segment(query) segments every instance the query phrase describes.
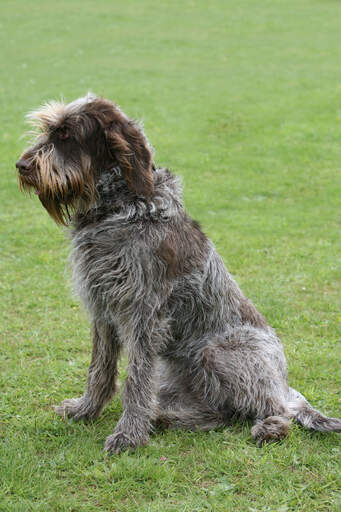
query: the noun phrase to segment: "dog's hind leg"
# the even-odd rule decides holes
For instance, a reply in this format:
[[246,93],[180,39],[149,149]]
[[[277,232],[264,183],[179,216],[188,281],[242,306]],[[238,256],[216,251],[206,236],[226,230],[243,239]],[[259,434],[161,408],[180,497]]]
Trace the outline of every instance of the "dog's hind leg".
[[328,417],[312,407],[302,394],[292,388],[289,388],[285,416],[272,416],[262,420],[257,420],[251,431],[254,438],[261,444],[265,441],[272,440],[277,440],[287,435],[290,424],[290,419],[309,429],[322,432],[341,432],[341,419]]
[[253,418],[257,421],[251,432],[258,443],[269,440],[280,439],[286,436],[289,429],[291,413],[287,405],[288,388],[286,377],[286,363],[281,344],[279,340],[271,329],[260,329],[249,326],[243,326],[232,329],[221,335],[213,336],[192,345],[187,358],[187,371],[190,378],[190,387],[196,397],[200,398],[209,410],[221,411],[225,418],[230,414],[237,417],[246,418]]
[[99,416],[104,406],[110,401],[116,390],[117,364],[120,348],[120,344],[114,328],[108,325],[104,325],[99,322],[94,323],[92,329],[93,344],[92,357],[88,372],[87,383],[85,393],[79,398],[73,398],[64,400],[60,406],[55,407],[55,411],[62,417],[66,416],[78,420],[92,420]]
[[191,377],[191,387],[197,396],[201,395],[210,409],[222,411],[230,409],[239,417],[254,418],[256,422],[250,433],[260,445],[265,441],[282,439],[288,434],[291,420],[296,421],[307,428],[325,432],[330,431],[341,432],[341,420],[337,418],[329,418],[313,408],[302,395],[287,385],[286,362],[281,343],[271,329],[259,329],[247,326],[229,330],[226,334],[207,339],[190,359],[189,370]]

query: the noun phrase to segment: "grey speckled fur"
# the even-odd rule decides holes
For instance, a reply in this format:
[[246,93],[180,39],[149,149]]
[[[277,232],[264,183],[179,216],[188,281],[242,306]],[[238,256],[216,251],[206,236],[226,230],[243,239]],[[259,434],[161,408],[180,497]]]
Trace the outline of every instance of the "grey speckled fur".
[[[116,391],[117,361],[123,347],[128,354],[128,369],[123,395],[124,410],[113,434],[106,439],[105,449],[111,453],[145,444],[155,423],[170,427],[208,429],[227,424],[235,417],[255,419],[251,433],[258,443],[282,438],[287,434],[291,418],[309,428],[322,431],[341,431],[341,420],[333,418],[327,418],[310,406],[303,396],[288,386],[285,358],[280,340],[262,316],[245,297],[229,273],[211,242],[184,210],[179,179],[166,169],[159,168],[152,171],[153,193],[149,196],[134,192],[120,166],[120,158],[113,158],[111,167],[96,169],[96,198],[87,209],[80,200],[74,207],[71,226],[73,271],[76,288],[92,319],[93,352],[85,392],[81,398],[65,400],[56,410],[60,414],[78,419],[95,419]],[[85,110],[88,102],[84,101],[73,107],[69,117]],[[60,118],[54,113],[53,124],[61,123],[67,114],[59,112]],[[140,128],[134,125],[145,143],[149,147]],[[49,144],[50,158],[54,158]]]

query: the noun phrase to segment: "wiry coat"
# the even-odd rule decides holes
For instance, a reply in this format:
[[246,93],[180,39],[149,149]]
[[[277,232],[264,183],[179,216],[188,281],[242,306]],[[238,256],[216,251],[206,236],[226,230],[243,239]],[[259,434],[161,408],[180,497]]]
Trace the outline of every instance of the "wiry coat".
[[[115,392],[118,358],[123,346],[128,353],[128,370],[123,396],[124,410],[113,435],[107,438],[105,449],[112,453],[146,443],[154,421],[176,427],[208,429],[228,423],[232,417],[255,418],[252,435],[260,442],[285,437],[291,417],[312,429],[341,431],[341,420],[326,417],[311,407],[301,394],[288,387],[285,358],[280,340],[262,316],[244,295],[228,272],[212,243],[184,210],[179,181],[170,171],[152,166],[151,150],[140,128],[108,101],[89,97],[66,106],[56,113],[56,106],[49,106],[34,115],[45,133],[35,146],[24,153],[18,163],[22,187],[36,187],[43,204],[56,221],[63,222],[71,210],[72,260],[76,287],[92,319],[93,350],[85,394],[81,398],[65,400],[56,412],[78,419],[95,419]],[[76,131],[71,160],[58,139],[58,131],[63,134],[61,141],[70,138],[70,130]],[[51,138],[51,134],[57,134],[58,146]],[[67,178],[62,178],[65,165]]]

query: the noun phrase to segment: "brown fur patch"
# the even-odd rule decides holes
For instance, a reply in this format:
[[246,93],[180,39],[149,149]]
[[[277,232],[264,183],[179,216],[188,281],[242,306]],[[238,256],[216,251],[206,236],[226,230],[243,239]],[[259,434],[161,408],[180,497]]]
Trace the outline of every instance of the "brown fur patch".
[[258,311],[255,307],[249,300],[244,297],[240,302],[239,310],[241,315],[242,323],[248,323],[253,326],[262,328],[267,327],[267,323],[264,317]]
[[178,271],[178,267],[177,254],[175,248],[171,245],[171,241],[168,237],[168,239],[162,241],[160,245],[158,250],[158,254],[162,260],[166,263],[167,267],[167,277],[172,278],[176,277]]
[[157,253],[167,266],[167,277],[172,278],[180,277],[185,274],[191,273],[193,269],[202,267],[207,251],[207,237],[201,230],[199,224],[188,217],[185,217],[183,226],[178,230],[175,225],[169,232],[166,239],[161,242]]
[[208,346],[203,349],[201,359],[203,367],[209,370],[210,369],[214,369],[216,366],[216,358],[218,350],[217,348],[210,346]]

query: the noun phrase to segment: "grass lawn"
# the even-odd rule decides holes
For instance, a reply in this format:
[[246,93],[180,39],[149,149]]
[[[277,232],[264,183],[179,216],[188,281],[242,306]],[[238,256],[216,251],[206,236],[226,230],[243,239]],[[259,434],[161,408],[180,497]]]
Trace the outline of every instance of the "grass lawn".
[[64,422],[52,412],[52,405],[83,392],[90,355],[89,323],[76,297],[71,294],[65,263],[69,249],[65,234],[49,219],[36,197],[29,199],[18,192],[14,164],[25,144],[20,138],[25,129],[24,114],[46,100],[63,96],[69,101],[90,90],[116,101],[130,116],[143,119],[147,135],[156,150],[157,165],[166,165],[183,177],[186,207],[214,242],[234,277],[282,338],[288,360],[290,384],[305,394],[313,405],[330,415],[341,416],[340,328],[341,86],[341,3],[336,0],[233,0],[153,2],[149,0],[108,1],[62,0],[55,2],[36,0],[1,0],[0,11],[1,78],[0,83],[0,236],[0,335],[0,512],[103,512],[341,511],[340,435],[312,433],[295,425],[284,442],[257,448],[250,437],[250,424],[237,423],[221,431],[205,433],[167,432],[154,434],[148,446],[130,454],[106,458],[101,451],[121,412],[121,400],[117,396],[94,424]]

